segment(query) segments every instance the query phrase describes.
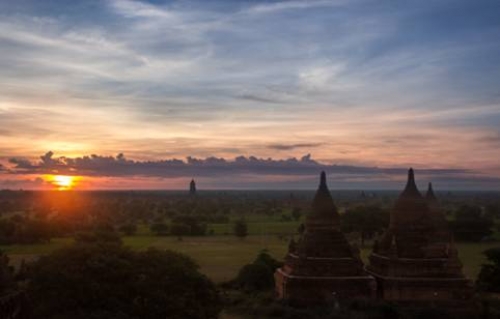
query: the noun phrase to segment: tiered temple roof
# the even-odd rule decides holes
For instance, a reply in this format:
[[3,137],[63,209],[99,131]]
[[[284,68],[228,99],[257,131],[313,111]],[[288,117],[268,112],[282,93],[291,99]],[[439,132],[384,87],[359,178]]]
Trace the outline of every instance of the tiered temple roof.
[[350,245],[340,230],[339,216],[338,212],[326,183],[326,174],[322,172],[318,189],[313,200],[311,212],[306,216],[305,230],[298,242],[290,245],[288,254],[285,259],[285,265],[276,271],[276,290],[279,298],[293,301],[304,304],[321,303],[333,298],[371,297],[375,291],[375,283],[373,278],[364,271],[362,262],[359,256],[359,250]]
[[437,300],[445,301],[466,300],[472,293],[470,281],[464,277],[452,236],[447,228],[447,224],[431,185],[424,199],[416,187],[413,169],[408,171],[408,180],[405,188],[396,201],[390,217],[390,224],[388,229],[382,237],[375,245],[367,270],[377,279],[377,286],[379,297],[387,300],[402,301],[414,301]]

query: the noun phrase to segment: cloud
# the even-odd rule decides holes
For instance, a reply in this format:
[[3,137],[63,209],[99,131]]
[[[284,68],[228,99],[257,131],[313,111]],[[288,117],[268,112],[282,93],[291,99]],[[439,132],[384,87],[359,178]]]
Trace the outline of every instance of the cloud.
[[[206,176],[214,177],[220,175],[249,174],[266,175],[289,175],[294,176],[315,175],[322,170],[332,174],[342,174],[354,176],[361,175],[405,175],[407,168],[385,168],[345,165],[333,165],[323,164],[312,159],[310,154],[304,156],[299,159],[293,157],[288,159],[258,158],[254,156],[238,156],[231,160],[215,157],[200,158],[188,157],[184,160],[174,158],[154,161],[138,161],[127,159],[122,153],[115,156],[108,156],[94,155],[79,157],[54,157],[54,152],[48,152],[40,157],[40,161],[33,163],[24,159],[11,158],[10,163],[15,165],[11,171],[20,174],[66,174],[88,176],[109,176],[113,177],[130,176],[139,176],[168,178],[192,176]],[[438,176],[454,176],[458,174],[469,174],[469,170],[461,169],[421,169],[421,174],[434,174]]]
[[170,20],[177,20],[174,13],[172,13],[168,10],[166,8],[162,9],[157,6],[151,5],[140,1],[122,0],[112,0],[108,2],[117,12],[122,14],[127,17],[138,18],[158,18]]
[[[386,166],[465,167],[480,169],[496,165],[499,152],[494,136],[476,139],[480,134],[496,129],[500,120],[499,94],[500,58],[498,5],[491,2],[439,1],[424,6],[414,1],[395,6],[393,2],[316,0],[306,1],[135,1],[125,0],[87,1],[79,3],[27,0],[14,4],[0,3],[0,156],[31,158],[49,149],[68,156],[125,152],[134,158],[158,160],[167,155],[182,158],[188,155],[229,159],[237,154],[258,154],[263,157],[274,156],[275,150],[311,151],[294,145],[306,140],[339,147],[329,149],[308,145],[322,161]],[[423,138],[406,138],[408,132],[431,135]]]
[[[132,160],[121,154],[114,156],[95,155],[76,157],[55,156],[53,152],[47,152],[34,162],[21,158],[11,158],[0,184],[10,188],[22,187],[27,188],[47,187],[45,184],[33,184],[34,179],[25,176],[55,175],[53,174],[80,176],[83,181],[96,188],[125,188],[129,189],[154,187],[159,188],[163,187],[160,181],[164,181],[169,188],[178,188],[187,180],[194,178],[208,188],[243,189],[247,188],[268,189],[300,189],[309,188],[316,183],[319,172],[326,171],[335,189],[398,189],[404,186],[407,174],[407,167],[381,167],[371,166],[326,164],[312,158],[310,154],[297,158],[293,157],[286,159],[260,158],[253,156],[238,156],[231,159],[213,156],[202,158],[188,156],[184,159],[173,158],[158,160]],[[440,189],[490,190],[500,187],[500,178],[480,171],[462,168],[455,169],[439,168],[415,168],[421,188],[431,181]],[[19,181],[15,182],[17,175]]]
[[34,178],[20,178],[0,179],[0,189],[32,189],[49,188],[49,184],[40,177]]
[[29,169],[35,169],[36,167],[37,166],[31,163],[28,159],[20,158],[10,158],[9,161],[10,164],[14,164],[16,168]]
[[484,144],[490,145],[494,147],[496,145],[500,145],[500,132],[495,132],[491,133],[487,133],[477,137],[476,140],[481,143],[486,143]]
[[323,145],[322,143],[297,143],[295,144],[273,144],[266,146],[270,149],[279,150],[293,150],[299,148],[312,148],[319,147]]
[[248,100],[256,102],[267,103],[284,103],[278,99],[252,94],[243,94],[236,97],[244,100]]
[[296,0],[289,0],[287,1],[279,1],[270,3],[258,4],[250,7],[245,10],[246,13],[255,14],[271,14],[284,11],[293,10],[302,10],[314,8],[331,7],[345,5],[347,4],[347,1],[332,0],[312,0],[308,1]]

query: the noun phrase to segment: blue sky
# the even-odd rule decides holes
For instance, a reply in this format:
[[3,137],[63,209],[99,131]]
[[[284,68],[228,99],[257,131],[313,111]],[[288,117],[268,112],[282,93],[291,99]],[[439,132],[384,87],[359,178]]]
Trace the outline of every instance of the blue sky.
[[[259,1],[144,1],[118,0],[86,1],[10,1],[0,0],[0,162],[11,170],[0,176],[0,181],[20,180],[9,164],[9,158],[22,158],[35,162],[40,155],[52,150],[57,156],[78,157],[93,154],[108,156],[120,153],[138,161],[154,161],[191,156],[224,158],[229,161],[241,155],[280,160],[310,154],[319,163],[388,168],[456,169],[473,171],[477,179],[461,177],[462,187],[493,188],[500,186],[499,181],[484,183],[484,178],[500,178],[500,130],[500,1],[385,1],[363,0]],[[354,186],[364,186],[363,178],[356,176]],[[248,179],[239,175],[234,178],[244,185]],[[22,178],[23,183],[35,180],[36,176]],[[278,186],[289,182],[279,178]]]

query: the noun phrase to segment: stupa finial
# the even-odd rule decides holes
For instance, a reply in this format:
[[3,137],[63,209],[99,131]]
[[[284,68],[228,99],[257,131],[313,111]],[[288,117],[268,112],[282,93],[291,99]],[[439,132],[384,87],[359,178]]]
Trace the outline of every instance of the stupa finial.
[[326,180],[326,173],[323,171],[322,170],[320,177],[320,183],[319,187],[322,188],[327,187]]
[[408,183],[412,183],[415,184],[415,181],[414,172],[413,168],[410,168],[408,172]]

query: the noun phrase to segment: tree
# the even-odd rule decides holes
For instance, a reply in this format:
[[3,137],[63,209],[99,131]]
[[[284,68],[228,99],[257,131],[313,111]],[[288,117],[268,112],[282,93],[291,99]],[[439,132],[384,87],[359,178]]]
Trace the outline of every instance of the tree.
[[305,227],[304,223],[301,223],[297,229],[298,234],[302,234],[301,235],[305,232]]
[[39,259],[31,268],[27,290],[35,317],[60,319],[67,318],[82,319],[91,318],[95,319],[114,318],[128,319],[137,318],[171,318],[216,319],[221,308],[221,303],[214,284],[198,271],[198,266],[187,256],[171,251],[161,251],[152,249],[140,252],[133,251],[116,242],[77,242],[73,245],[59,250]]
[[485,251],[484,254],[486,256],[489,263],[483,264],[480,272],[477,279],[477,285],[479,289],[484,291],[498,293],[500,292],[500,247],[495,247],[497,248],[492,248]]
[[131,223],[126,223],[128,224],[121,225],[119,229],[122,232],[126,235],[129,236],[135,235],[135,234],[137,231],[137,227],[135,224]]
[[346,210],[345,214],[341,215],[341,227],[343,232],[361,232],[361,244],[364,245],[365,240],[373,237],[378,232],[382,231],[389,223],[389,212],[378,206],[373,205],[367,206],[362,205],[352,208]]
[[500,203],[491,203],[485,206],[485,215],[490,218],[500,218]]
[[241,239],[245,238],[248,235],[247,224],[245,220],[246,219],[241,218],[235,222],[233,230],[234,230],[235,237],[236,236]]
[[238,286],[243,289],[250,292],[267,290],[274,287],[274,273],[276,269],[282,266],[282,264],[270,256],[267,250],[262,250],[253,262],[244,266],[239,272],[236,281]]
[[194,236],[205,235],[207,231],[207,227],[206,223],[199,222],[201,218],[194,217],[196,216],[192,216],[186,215],[188,216],[178,216],[173,219],[172,220],[172,224],[182,224],[186,226],[187,226],[188,231],[189,232],[183,235],[190,235]]
[[80,232],[75,234],[75,242],[82,244],[114,244],[121,245],[122,241],[120,235],[113,228],[104,225],[99,227],[95,228],[91,231],[84,232]]
[[14,235],[15,237],[16,231],[16,225],[13,221],[6,219],[0,219],[0,244],[11,244],[15,242]]
[[16,286],[12,267],[9,266],[9,257],[0,250],[0,297],[14,290]]
[[169,228],[167,224],[163,222],[158,222],[151,225],[150,230],[154,233],[159,236],[163,236],[168,235],[168,230]]
[[301,208],[297,207],[294,207],[291,214],[292,214],[293,219],[296,221],[298,221],[302,215],[302,213]]
[[180,236],[189,235],[190,231],[189,225],[188,227],[187,225],[180,223],[173,223],[170,228],[171,228],[171,234],[175,236]]
[[50,241],[51,235],[51,227],[46,219],[32,219],[18,215],[14,215],[11,219],[0,219],[0,244],[27,243],[46,242]]
[[17,242],[33,243],[40,242],[49,242],[51,237],[51,230],[48,221],[40,219],[34,220],[36,219],[26,219],[22,225],[19,229],[20,230],[18,236]]
[[253,263],[255,263],[262,264],[266,266],[274,273],[275,270],[283,265],[283,263],[273,258],[266,249],[262,249],[259,253]]
[[293,216],[283,213],[281,215],[281,221],[286,222],[292,221],[292,217]]
[[237,281],[239,287],[248,292],[259,291],[270,289],[274,286],[273,272],[267,267],[263,264],[257,264],[253,263],[245,265],[241,268],[238,274]]
[[461,205],[455,213],[455,219],[451,224],[455,237],[460,240],[471,241],[479,241],[488,236],[492,233],[491,229],[494,224],[493,220],[484,215],[480,207],[471,205]]

